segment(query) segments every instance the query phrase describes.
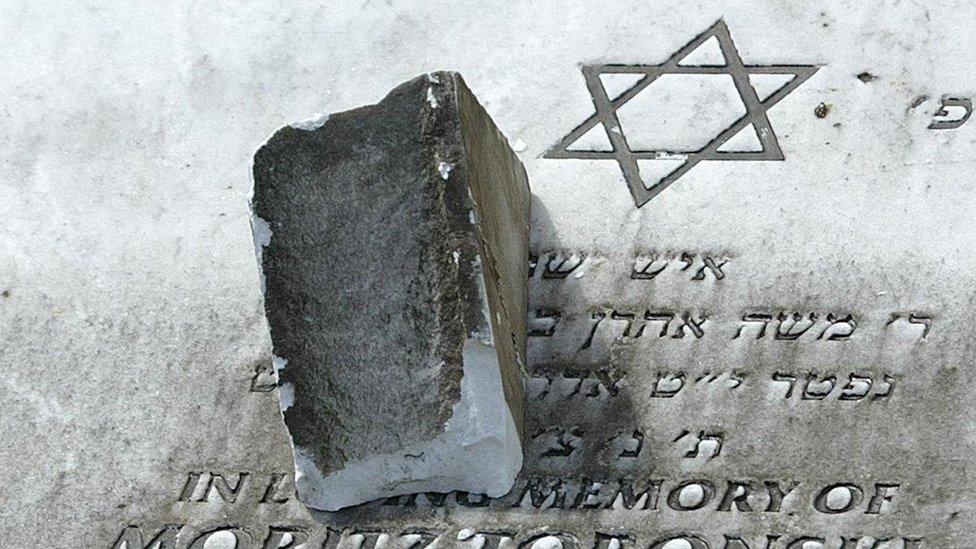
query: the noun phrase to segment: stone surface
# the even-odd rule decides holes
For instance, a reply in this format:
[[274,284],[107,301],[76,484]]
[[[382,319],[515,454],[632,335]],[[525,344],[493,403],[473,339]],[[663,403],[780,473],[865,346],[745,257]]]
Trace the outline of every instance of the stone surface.
[[377,104],[282,128],[255,154],[253,203],[255,240],[263,267],[264,298],[278,371],[281,408],[293,443],[299,498],[311,507],[330,511],[386,497],[415,493],[465,491],[501,496],[509,491],[522,464],[523,384],[527,296],[529,189],[524,168],[458,74],[437,71],[400,85]]
[[[223,2],[89,4],[74,10],[43,2],[5,3],[0,21],[4,39],[0,188],[0,395],[0,547],[144,547],[156,536],[178,549],[239,537],[241,547],[337,548],[409,546],[514,549],[541,545],[600,549],[661,548],[660,541],[683,533],[703,538],[710,549],[763,548],[804,549],[868,548],[881,537],[876,549],[968,549],[976,531],[973,383],[973,186],[976,119],[958,125],[976,91],[971,39],[976,29],[973,3],[742,0],[706,2],[461,2]],[[379,101],[397,83],[441,66],[458,69],[519,153],[532,182],[532,252],[538,259],[531,279],[525,464],[512,493],[489,502],[475,494],[421,495],[334,513],[311,512],[295,498],[291,448],[281,420],[247,209],[253,154],[287,122]],[[612,96],[643,78],[611,68],[661,64],[722,18],[746,66],[815,66],[818,70],[766,112],[785,161],[702,161],[639,209],[616,159],[545,157],[596,110],[582,66],[607,65],[595,72]],[[719,115],[700,120],[675,108],[676,133],[656,138],[633,124],[661,125],[627,110],[622,133],[651,147],[696,145],[715,131]],[[851,339],[820,337],[830,314],[858,322]],[[863,490],[850,512],[823,512],[816,505],[842,506],[846,489],[821,491],[842,482]],[[795,340],[785,339],[794,313],[817,313],[817,325]],[[748,506],[723,502],[731,482],[750,482]],[[878,514],[867,513],[881,483],[901,484]],[[776,89],[776,75],[749,74],[759,97]],[[672,104],[657,85],[634,96]],[[604,127],[596,126],[592,150],[611,144]],[[684,320],[708,315],[700,338]],[[897,378],[887,400],[885,375]],[[714,83],[696,79],[696,95]],[[590,347],[580,349],[601,317]]]

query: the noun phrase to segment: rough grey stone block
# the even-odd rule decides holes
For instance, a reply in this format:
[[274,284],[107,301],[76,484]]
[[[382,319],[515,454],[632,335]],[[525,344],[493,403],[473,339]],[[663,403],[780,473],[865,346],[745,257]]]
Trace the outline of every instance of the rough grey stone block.
[[527,295],[528,235],[530,194],[523,166],[458,74],[442,72],[421,76],[399,86],[379,103],[281,129],[255,154],[253,220],[265,291],[265,307],[273,341],[283,415],[292,439],[299,497],[310,507],[332,510],[383,497],[416,492],[461,490],[498,496],[508,492],[520,468]]

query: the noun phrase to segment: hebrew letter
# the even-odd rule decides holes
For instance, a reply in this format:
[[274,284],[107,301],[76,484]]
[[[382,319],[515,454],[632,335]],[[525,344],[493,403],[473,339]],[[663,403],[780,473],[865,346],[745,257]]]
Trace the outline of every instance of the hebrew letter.
[[959,128],[968,120],[972,113],[972,103],[970,99],[966,98],[956,98],[943,96],[940,107],[934,115],[933,121],[929,124],[928,129],[943,130]]
[[715,381],[721,377],[722,373],[713,374],[710,370],[703,373],[694,380],[696,384],[703,382],[704,381],[707,385]]
[[650,396],[653,398],[672,398],[681,391],[684,386],[685,374],[680,372],[675,375],[667,373],[660,373],[657,379],[654,383]]
[[683,338],[685,334],[685,328],[688,327],[697,340],[703,337],[704,333],[702,328],[707,320],[707,313],[700,313],[700,319],[696,321],[691,315],[690,313],[686,312],[682,317],[684,324],[679,327],[673,338]]
[[924,326],[922,335],[922,339],[925,339],[931,328],[933,320],[931,316],[923,315],[918,315],[914,313],[911,313],[908,318],[908,322],[912,324],[919,324]]
[[684,271],[688,269],[694,264],[695,260],[695,256],[687,252],[683,252],[678,259],[686,265],[680,269]]
[[803,400],[823,400],[832,392],[836,385],[836,376],[828,376],[818,380],[817,374],[809,373],[807,378],[802,397]]
[[855,401],[863,399],[871,389],[873,381],[871,377],[864,376],[852,373],[849,378],[849,383],[845,386],[838,399],[846,401]]
[[553,376],[549,374],[543,374],[530,377],[527,386],[527,391],[530,395],[534,394],[535,398],[539,400],[544,400],[549,393],[553,383]]
[[619,393],[621,384],[626,375],[626,374],[619,370],[615,369],[600,369],[595,372],[595,374],[609,394],[611,396],[615,396]]
[[562,398],[568,400],[580,393],[584,379],[584,375],[578,372],[570,370],[567,370],[562,373],[561,379],[567,381],[571,391]]
[[816,313],[810,313],[808,319],[805,319],[803,315],[797,312],[791,315],[781,312],[778,316],[779,324],[774,335],[774,339],[779,340],[796,340],[811,328],[817,322],[817,317]]
[[533,440],[545,437],[546,448],[541,455],[541,457],[566,457],[573,453],[579,445],[582,432],[580,427],[576,426],[566,429],[555,426],[541,429],[532,436]]
[[857,323],[853,316],[849,314],[843,318],[839,318],[831,312],[827,316],[827,320],[830,324],[821,332],[817,339],[824,339],[828,341],[849,340],[856,328]]
[[585,255],[573,253],[565,255],[561,253],[550,253],[542,275],[542,279],[561,279],[565,278],[573,271],[581,265],[585,259]]
[[884,385],[884,388],[873,395],[871,400],[886,400],[890,398],[895,387],[896,379],[888,375],[884,375],[883,381],[877,385],[880,387]]
[[791,375],[778,372],[773,374],[772,378],[774,382],[786,382],[789,386],[786,393],[784,397],[785,399],[789,399],[793,394],[794,389],[797,378]]
[[674,317],[674,313],[664,312],[649,312],[645,312],[644,319],[648,322],[663,322],[662,328],[659,334],[659,337],[666,337],[668,332],[669,325]]
[[621,337],[635,339],[640,337],[644,331],[645,325],[644,321],[634,313],[625,313],[614,310],[611,314],[611,319],[616,320],[626,320],[626,325]]
[[755,339],[761,339],[765,335],[768,323],[772,320],[772,316],[768,314],[758,313],[745,313],[742,318],[743,325],[739,327],[733,339],[739,338],[747,327],[744,323],[760,323],[761,325]]
[[686,458],[695,458],[701,455],[705,456],[710,459],[720,455],[724,440],[724,435],[720,433],[711,434],[707,434],[703,431],[700,431],[696,445],[683,456]]
[[527,335],[531,337],[549,337],[553,335],[561,315],[558,311],[542,309],[537,309],[533,317],[528,320],[529,328]]
[[600,324],[606,317],[606,312],[595,312],[590,315],[593,322],[590,331],[580,350],[584,350],[590,347],[596,332]]
[[653,279],[667,267],[669,260],[665,258],[661,259],[654,257],[648,259],[639,257],[635,261],[631,274],[631,279],[648,280]]
[[731,371],[729,374],[728,387],[730,390],[735,389],[741,386],[745,379],[746,373],[737,371]]
[[596,378],[592,372],[585,376],[582,381],[583,386],[588,388],[584,395],[587,398],[598,398],[601,394],[601,387],[605,386],[599,378]]
[[706,276],[706,270],[710,271],[717,280],[721,280],[724,279],[725,275],[721,268],[723,266],[728,262],[728,259],[723,259],[721,263],[716,263],[713,258],[706,256],[703,261],[703,265],[691,279],[697,281],[704,280]]
[[[638,430],[635,429],[629,438],[630,439],[621,452],[618,457],[623,458],[633,458],[638,457],[642,449],[644,441],[644,434]],[[629,450],[628,446],[634,448]]]

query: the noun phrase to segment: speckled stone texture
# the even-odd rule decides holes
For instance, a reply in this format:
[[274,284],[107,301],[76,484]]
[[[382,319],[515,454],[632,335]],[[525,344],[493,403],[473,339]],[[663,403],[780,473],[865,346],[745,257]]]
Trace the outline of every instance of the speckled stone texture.
[[332,510],[387,496],[423,491],[463,490],[501,495],[508,491],[520,467],[527,296],[529,189],[524,168],[458,74],[442,72],[423,75],[397,87],[380,103],[281,129],[254,156],[253,228],[264,279],[265,303],[279,374],[280,405],[293,443],[299,497],[310,507]]

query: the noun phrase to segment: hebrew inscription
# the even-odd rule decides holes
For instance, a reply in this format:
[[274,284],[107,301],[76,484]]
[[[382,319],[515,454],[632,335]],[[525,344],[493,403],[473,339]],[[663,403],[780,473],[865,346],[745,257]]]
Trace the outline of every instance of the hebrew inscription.
[[[596,336],[605,335],[616,340],[661,339],[702,339],[708,335],[733,339],[814,343],[847,341],[855,337],[859,324],[854,313],[821,311],[789,311],[785,310],[741,313],[737,318],[723,312],[707,311],[654,309],[615,309],[593,311],[589,316],[580,315],[568,316],[554,308],[540,308],[530,313],[531,337],[552,337],[557,335],[557,328],[562,327],[562,331],[580,331],[578,325],[584,326],[584,338],[579,346],[581,350],[591,347]],[[897,321],[913,327],[916,339],[925,339],[932,328],[931,315],[911,313],[903,318],[900,314],[891,314],[894,318],[885,323],[862,324],[862,331],[869,329],[883,332]],[[708,329],[719,324],[730,325],[732,329]]]
[[[459,546],[564,547],[671,547],[891,549],[927,547],[925,533],[888,519],[915,505],[926,494],[897,468],[871,465],[868,473],[849,474],[843,455],[833,456],[825,474],[816,468],[788,475],[750,466],[762,454],[783,446],[816,453],[825,437],[845,440],[848,421],[874,421],[913,403],[931,372],[905,367],[894,354],[864,349],[901,349],[917,353],[942,340],[945,328],[938,310],[875,307],[851,309],[811,300],[802,307],[773,304],[765,306],[723,298],[749,279],[736,268],[741,258],[727,251],[634,250],[629,252],[551,247],[532,253],[529,276],[533,296],[527,324],[531,341],[527,397],[526,467],[512,492],[501,499],[466,493],[410,495],[384,500],[355,513],[356,525],[297,521],[222,525],[244,546],[381,547]],[[186,506],[255,506],[271,509],[294,505],[289,472],[216,471],[202,468],[187,473],[175,500]],[[169,522],[146,528],[137,523],[124,525],[118,536],[148,543],[156,537],[191,544],[220,532],[221,524]],[[429,509],[470,509],[491,518],[493,528],[455,527],[410,518]],[[603,528],[605,522],[563,513],[650,514],[652,528]],[[623,303],[660,299],[642,292],[660,286],[678,294],[664,306],[628,306]],[[586,292],[592,283],[622,287],[619,306]],[[742,532],[741,519],[750,515],[775,518],[766,530]],[[775,517],[823,517],[827,528],[776,522]],[[807,421],[821,416],[830,435],[810,434]],[[530,510],[551,518],[536,522],[521,514]],[[694,353],[692,358],[671,359],[674,353]],[[751,422],[765,426],[759,434]],[[668,523],[685,524],[677,531]],[[690,305],[675,303],[684,296]]]

